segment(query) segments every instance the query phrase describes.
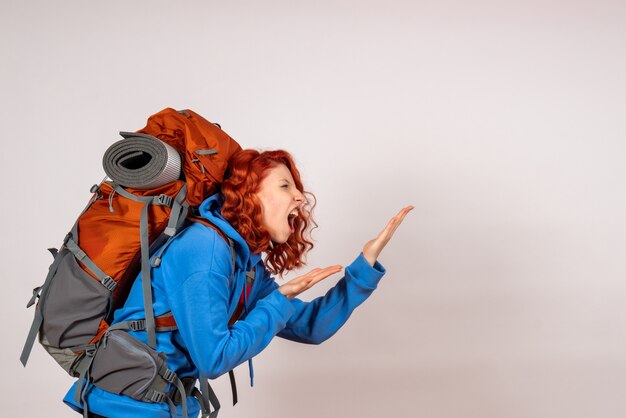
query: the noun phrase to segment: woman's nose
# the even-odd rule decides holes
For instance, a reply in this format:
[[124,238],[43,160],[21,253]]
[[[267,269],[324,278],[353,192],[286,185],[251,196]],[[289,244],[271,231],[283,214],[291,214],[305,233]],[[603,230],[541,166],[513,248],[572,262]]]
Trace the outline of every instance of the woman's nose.
[[304,196],[300,191],[296,189],[296,192],[294,197],[296,201],[301,202],[305,201]]

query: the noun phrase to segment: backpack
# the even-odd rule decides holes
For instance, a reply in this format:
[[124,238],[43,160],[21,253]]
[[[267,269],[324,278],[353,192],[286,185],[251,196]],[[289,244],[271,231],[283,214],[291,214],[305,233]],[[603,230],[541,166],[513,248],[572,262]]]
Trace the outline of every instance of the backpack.
[[[204,416],[216,417],[219,409],[219,403],[205,376],[201,376],[201,393],[195,386],[196,378],[180,379],[167,367],[164,354],[156,351],[156,332],[175,330],[176,324],[171,312],[155,318],[152,306],[151,269],[159,265],[161,253],[176,234],[182,230],[189,216],[205,198],[216,192],[223,179],[230,157],[242,148],[216,124],[210,122],[190,110],[179,111],[167,108],[150,117],[145,128],[137,132],[119,132],[124,139],[113,144],[105,154],[103,164],[109,178],[91,188],[92,196],[58,250],[50,249],[54,259],[43,285],[34,289],[27,308],[36,303],[35,316],[20,359],[25,367],[37,334],[42,346],[68,374],[79,379],[75,395],[76,402],[82,401],[85,417],[89,413],[85,397],[89,382],[105,390],[147,402],[166,402],[175,417],[174,403],[182,403],[183,416],[187,417],[186,396],[193,394],[200,402]],[[141,272],[145,312],[145,319],[111,325],[114,311],[123,305],[138,273]],[[124,330],[146,330],[148,338],[147,346]],[[203,220],[203,224],[213,228],[228,241],[234,261],[234,243],[216,227]],[[232,370],[230,374],[235,403],[237,401]]]

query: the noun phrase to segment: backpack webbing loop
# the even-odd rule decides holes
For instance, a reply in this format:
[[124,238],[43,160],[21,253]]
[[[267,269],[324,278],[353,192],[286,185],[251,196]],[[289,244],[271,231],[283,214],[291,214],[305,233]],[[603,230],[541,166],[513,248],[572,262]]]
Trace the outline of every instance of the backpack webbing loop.
[[89,385],[89,381],[91,380],[90,371],[97,349],[95,343],[84,347],[84,353],[76,365],[72,367],[73,373],[78,374],[78,378],[77,385],[75,389],[74,398],[75,402],[83,405],[83,416],[87,418],[89,415],[88,403],[86,401],[86,396]]
[[40,297],[39,296],[43,287],[44,286],[40,286],[33,289],[33,294],[26,307],[29,308],[38,300],[36,299]]
[[[206,402],[209,407],[207,412],[209,413],[208,416],[210,418],[215,418],[218,414],[221,407],[220,403],[208,380],[208,379],[204,373],[201,373],[200,378],[200,383],[202,396]],[[209,406],[213,405],[214,410],[212,413]]]
[[201,414],[202,418],[208,418],[210,414],[210,410],[211,408],[209,402],[208,404],[208,400],[203,397],[201,392],[195,387],[194,387],[191,393],[191,397],[192,396],[200,403],[201,409]]

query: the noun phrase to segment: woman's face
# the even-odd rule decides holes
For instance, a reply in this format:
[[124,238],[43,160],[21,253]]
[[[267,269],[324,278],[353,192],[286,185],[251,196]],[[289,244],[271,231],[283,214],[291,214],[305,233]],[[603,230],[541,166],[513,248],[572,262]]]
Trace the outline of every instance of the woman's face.
[[304,203],[305,199],[303,195],[297,188],[293,178],[287,166],[281,163],[275,167],[268,170],[266,177],[260,183],[258,192],[255,194],[261,203],[262,211],[262,218],[263,226],[268,232],[272,241],[279,244],[285,243],[294,231],[293,224],[293,217],[298,214],[297,209]]

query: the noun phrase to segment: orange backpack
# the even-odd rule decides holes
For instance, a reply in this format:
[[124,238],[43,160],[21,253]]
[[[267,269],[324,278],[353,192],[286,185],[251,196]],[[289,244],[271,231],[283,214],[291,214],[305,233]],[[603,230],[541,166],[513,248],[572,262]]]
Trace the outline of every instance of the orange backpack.
[[[51,249],[54,259],[44,284],[34,290],[28,308],[37,302],[34,319],[20,359],[25,366],[37,334],[42,345],[69,374],[80,379],[76,397],[83,400],[88,381],[112,392],[125,394],[139,400],[150,402],[167,402],[175,416],[171,393],[164,390],[171,383],[178,391],[178,397],[186,416],[185,392],[190,390],[166,367],[164,355],[156,352],[156,331],[176,329],[171,313],[155,319],[152,307],[150,255],[178,232],[191,210],[216,191],[223,178],[229,158],[242,147],[218,126],[190,110],[179,111],[167,108],[149,118],[146,127],[135,133],[122,132],[123,139],[109,149],[115,160],[106,170],[111,180],[92,186],[92,197],[58,250]],[[110,327],[114,310],[124,305],[131,285],[141,271],[146,317],[143,325],[148,335],[148,347],[125,333],[112,334],[123,327]],[[107,378],[98,379],[96,354],[109,360],[99,362],[108,365],[111,355],[117,355],[115,345],[118,340],[125,350],[133,345],[138,358],[145,358],[156,367],[154,375],[129,376],[126,371],[109,383],[111,370],[99,373]],[[172,181],[148,188],[133,183],[132,175],[136,171],[144,176],[156,174],[146,169],[160,157],[152,150],[167,143],[180,157],[182,175],[175,174]],[[115,163],[122,164],[130,176],[127,184],[119,184],[109,171],[115,171]],[[121,380],[135,379],[144,390],[131,392]],[[204,410],[208,399],[205,393],[200,400]],[[102,336],[107,340],[106,349],[100,350]],[[126,389],[111,389],[116,385]]]

